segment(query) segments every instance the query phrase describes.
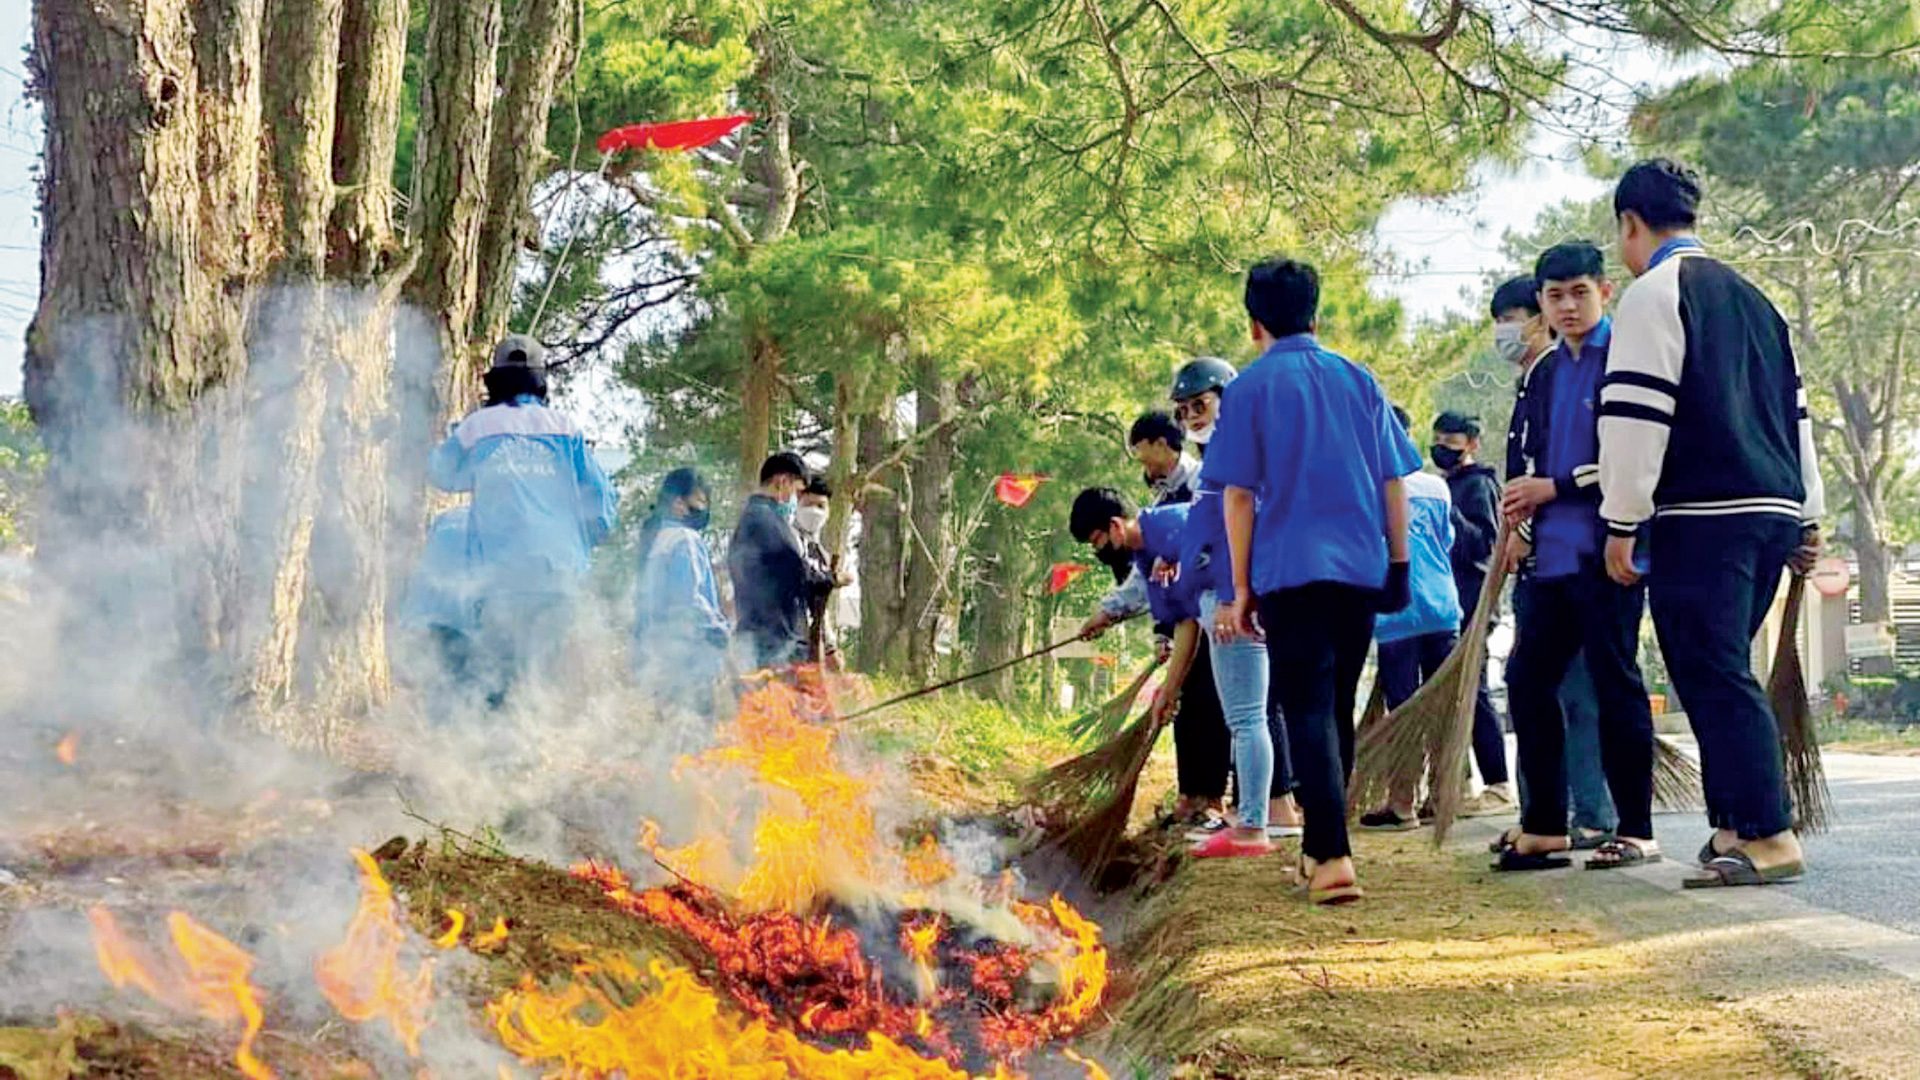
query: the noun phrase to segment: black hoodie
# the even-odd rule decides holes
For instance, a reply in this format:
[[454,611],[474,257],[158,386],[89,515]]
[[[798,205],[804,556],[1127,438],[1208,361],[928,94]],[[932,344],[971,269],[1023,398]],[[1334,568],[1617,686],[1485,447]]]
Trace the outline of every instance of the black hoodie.
[[1485,464],[1477,462],[1456,469],[1445,476],[1452,500],[1453,545],[1450,552],[1451,564],[1463,611],[1469,614],[1476,602],[1498,534],[1498,509],[1501,485],[1496,470]]

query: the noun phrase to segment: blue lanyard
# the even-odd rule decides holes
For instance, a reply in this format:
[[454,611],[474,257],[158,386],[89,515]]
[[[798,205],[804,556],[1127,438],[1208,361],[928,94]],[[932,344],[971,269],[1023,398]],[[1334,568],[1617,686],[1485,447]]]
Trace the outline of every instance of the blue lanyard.
[[1648,269],[1652,270],[1678,251],[1686,249],[1704,250],[1704,245],[1696,238],[1688,236],[1673,237],[1661,244],[1655,251],[1649,260]]

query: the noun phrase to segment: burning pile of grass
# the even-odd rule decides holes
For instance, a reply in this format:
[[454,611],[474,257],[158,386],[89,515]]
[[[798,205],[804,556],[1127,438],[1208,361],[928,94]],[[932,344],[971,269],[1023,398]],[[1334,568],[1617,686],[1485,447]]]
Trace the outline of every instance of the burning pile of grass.
[[[663,881],[659,887],[640,886],[612,861],[581,864],[570,872],[446,836],[352,852],[360,877],[360,904],[335,940],[288,972],[285,953],[258,960],[242,946],[276,932],[267,927],[220,927],[221,918],[95,903],[87,913],[101,974],[123,995],[114,1015],[158,1018],[142,1025],[99,1022],[23,1036],[74,1063],[19,1075],[239,1075],[258,1080],[280,1077],[471,1075],[471,1043],[490,1047],[482,1075],[580,1078],[829,1078],[1104,1077],[1065,1044],[1094,1025],[1110,983],[1101,929],[1059,897],[1027,896],[1017,872],[965,875],[931,835],[889,845],[874,827],[872,779],[841,770],[822,697],[773,683],[751,693],[717,748],[682,764],[682,784],[702,802],[708,824],[677,849],[660,846],[658,828],[644,827],[632,861]],[[227,1064],[212,1070],[188,1030],[224,1031]],[[310,1000],[332,1011],[313,1036]],[[462,1044],[462,1069],[445,1066],[452,1043]],[[20,1071],[0,1055],[0,1077]]]

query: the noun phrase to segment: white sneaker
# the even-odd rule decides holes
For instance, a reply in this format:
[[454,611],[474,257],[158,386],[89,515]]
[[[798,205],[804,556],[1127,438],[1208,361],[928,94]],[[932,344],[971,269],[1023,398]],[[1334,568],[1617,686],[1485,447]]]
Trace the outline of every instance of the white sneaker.
[[1299,837],[1303,836],[1303,827],[1299,825],[1292,825],[1270,824],[1265,831],[1270,840],[1277,839]]

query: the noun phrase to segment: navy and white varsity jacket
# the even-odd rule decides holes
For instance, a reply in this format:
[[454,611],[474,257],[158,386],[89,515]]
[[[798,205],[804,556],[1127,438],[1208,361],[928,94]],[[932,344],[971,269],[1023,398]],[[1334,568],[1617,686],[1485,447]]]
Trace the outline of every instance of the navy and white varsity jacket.
[[1712,258],[1691,237],[1663,244],[1648,270],[1626,290],[1620,302],[1599,411],[1601,514],[1612,535],[1630,535],[1649,518],[1757,514],[1787,515],[1806,525],[1816,524],[1826,510],[1806,398],[1785,322],[1767,298],[1734,270]]

